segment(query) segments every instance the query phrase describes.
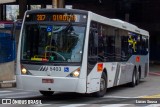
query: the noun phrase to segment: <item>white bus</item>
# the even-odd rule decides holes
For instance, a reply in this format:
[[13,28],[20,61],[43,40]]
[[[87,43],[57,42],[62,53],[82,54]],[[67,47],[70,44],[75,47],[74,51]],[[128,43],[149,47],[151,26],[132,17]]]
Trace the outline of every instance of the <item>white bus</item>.
[[43,9],[41,10],[30,10],[25,13],[20,35],[18,51],[17,62],[17,67],[16,71],[17,83],[18,88],[25,90],[40,91],[41,94],[46,95],[51,95],[55,92],[66,92],[87,93],[91,93],[97,97],[101,97],[105,95],[107,88],[108,88],[128,83],[133,87],[139,83],[140,79],[144,79],[147,75],[149,71],[149,51],[148,47],[149,41],[149,33],[133,25],[123,21],[115,19],[111,19],[101,16],[89,11],[80,10],[72,9]]

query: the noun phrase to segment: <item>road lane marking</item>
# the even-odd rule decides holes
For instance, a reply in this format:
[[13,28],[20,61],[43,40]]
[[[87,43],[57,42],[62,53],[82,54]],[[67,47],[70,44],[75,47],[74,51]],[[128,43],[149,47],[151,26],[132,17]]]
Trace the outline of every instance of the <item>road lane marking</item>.
[[89,104],[71,104],[70,105],[62,106],[59,107],[76,107],[88,105]]
[[156,94],[154,95],[143,96],[140,98],[160,98],[160,94]]
[[118,96],[105,96],[102,98],[138,98],[136,97],[130,97]]
[[36,105],[31,105],[29,106],[35,107],[39,107],[48,106],[52,104],[34,104]]
[[140,98],[148,95],[144,95],[142,96],[133,97],[129,97],[125,96],[127,97],[123,96],[105,96],[102,98]]
[[160,107],[160,104],[152,104],[150,105],[144,107]]
[[42,95],[26,95],[28,96],[24,95],[26,96],[22,95],[18,95],[18,96],[6,97],[3,98],[12,98],[10,99],[15,98],[23,98],[34,97],[38,97]]
[[0,96],[7,96],[14,95],[18,95],[29,94],[31,92],[19,92],[17,93],[10,93],[0,94]]
[[0,93],[7,93],[12,92],[14,91],[10,91],[4,90],[6,91],[0,91]]
[[109,104],[111,105],[101,106],[102,107],[119,107],[131,105],[132,104]]
[[160,73],[153,72],[149,72],[150,75],[155,75],[160,76]]

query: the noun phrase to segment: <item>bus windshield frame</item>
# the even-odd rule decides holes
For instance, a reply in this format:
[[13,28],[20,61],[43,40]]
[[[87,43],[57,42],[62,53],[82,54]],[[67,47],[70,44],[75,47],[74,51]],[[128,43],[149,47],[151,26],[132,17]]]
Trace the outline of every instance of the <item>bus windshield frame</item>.
[[[56,62],[65,63],[69,62],[78,63],[82,62],[84,43],[86,31],[87,21],[87,15],[85,14],[79,14],[63,13],[63,14],[63,15],[67,15],[66,17],[62,15],[62,13],[56,14],[57,14],[56,18],[58,19],[50,20],[50,16],[52,19],[53,17],[52,13],[44,13],[45,17],[47,17],[47,19],[41,20],[37,20],[37,15],[41,15],[39,13],[37,14],[33,13],[35,14],[27,14],[25,19],[24,21],[22,33],[21,44],[21,61],[34,62],[41,62],[54,63]],[[60,17],[65,17],[64,19]],[[72,20],[70,19],[68,18],[72,18]],[[73,16],[68,16],[70,15],[72,15]]]

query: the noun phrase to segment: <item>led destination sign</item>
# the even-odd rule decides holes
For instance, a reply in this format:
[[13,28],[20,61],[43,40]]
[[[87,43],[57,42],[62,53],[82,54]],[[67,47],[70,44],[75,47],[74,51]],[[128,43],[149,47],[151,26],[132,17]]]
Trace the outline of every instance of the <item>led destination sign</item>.
[[53,15],[53,21],[77,21],[77,15]]
[[66,22],[86,22],[87,20],[87,19],[86,15],[78,14],[68,14],[60,13],[56,14],[58,13],[54,14],[55,13],[52,14],[48,13],[50,14],[43,13],[41,14],[31,14],[27,15],[27,19],[25,20],[30,21],[35,21],[33,20],[40,21],[51,21]]
[[[77,15],[52,15],[52,20],[55,21],[77,21]],[[38,15],[40,14],[36,15],[38,21],[42,21],[46,20],[46,15]]]

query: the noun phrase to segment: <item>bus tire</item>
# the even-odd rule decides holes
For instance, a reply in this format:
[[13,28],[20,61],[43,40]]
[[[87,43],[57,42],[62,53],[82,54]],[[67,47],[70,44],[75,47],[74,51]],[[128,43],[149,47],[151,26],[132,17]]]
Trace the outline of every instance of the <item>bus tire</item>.
[[92,94],[96,97],[102,97],[106,94],[107,86],[107,78],[105,73],[103,71],[100,81],[100,91],[94,93]]
[[135,87],[137,78],[136,74],[136,70],[134,69],[132,77],[132,82],[129,83],[129,86],[134,87]]
[[140,72],[138,70],[137,74],[136,85],[138,85],[140,81]]
[[53,95],[54,91],[38,91],[44,96],[49,96]]

